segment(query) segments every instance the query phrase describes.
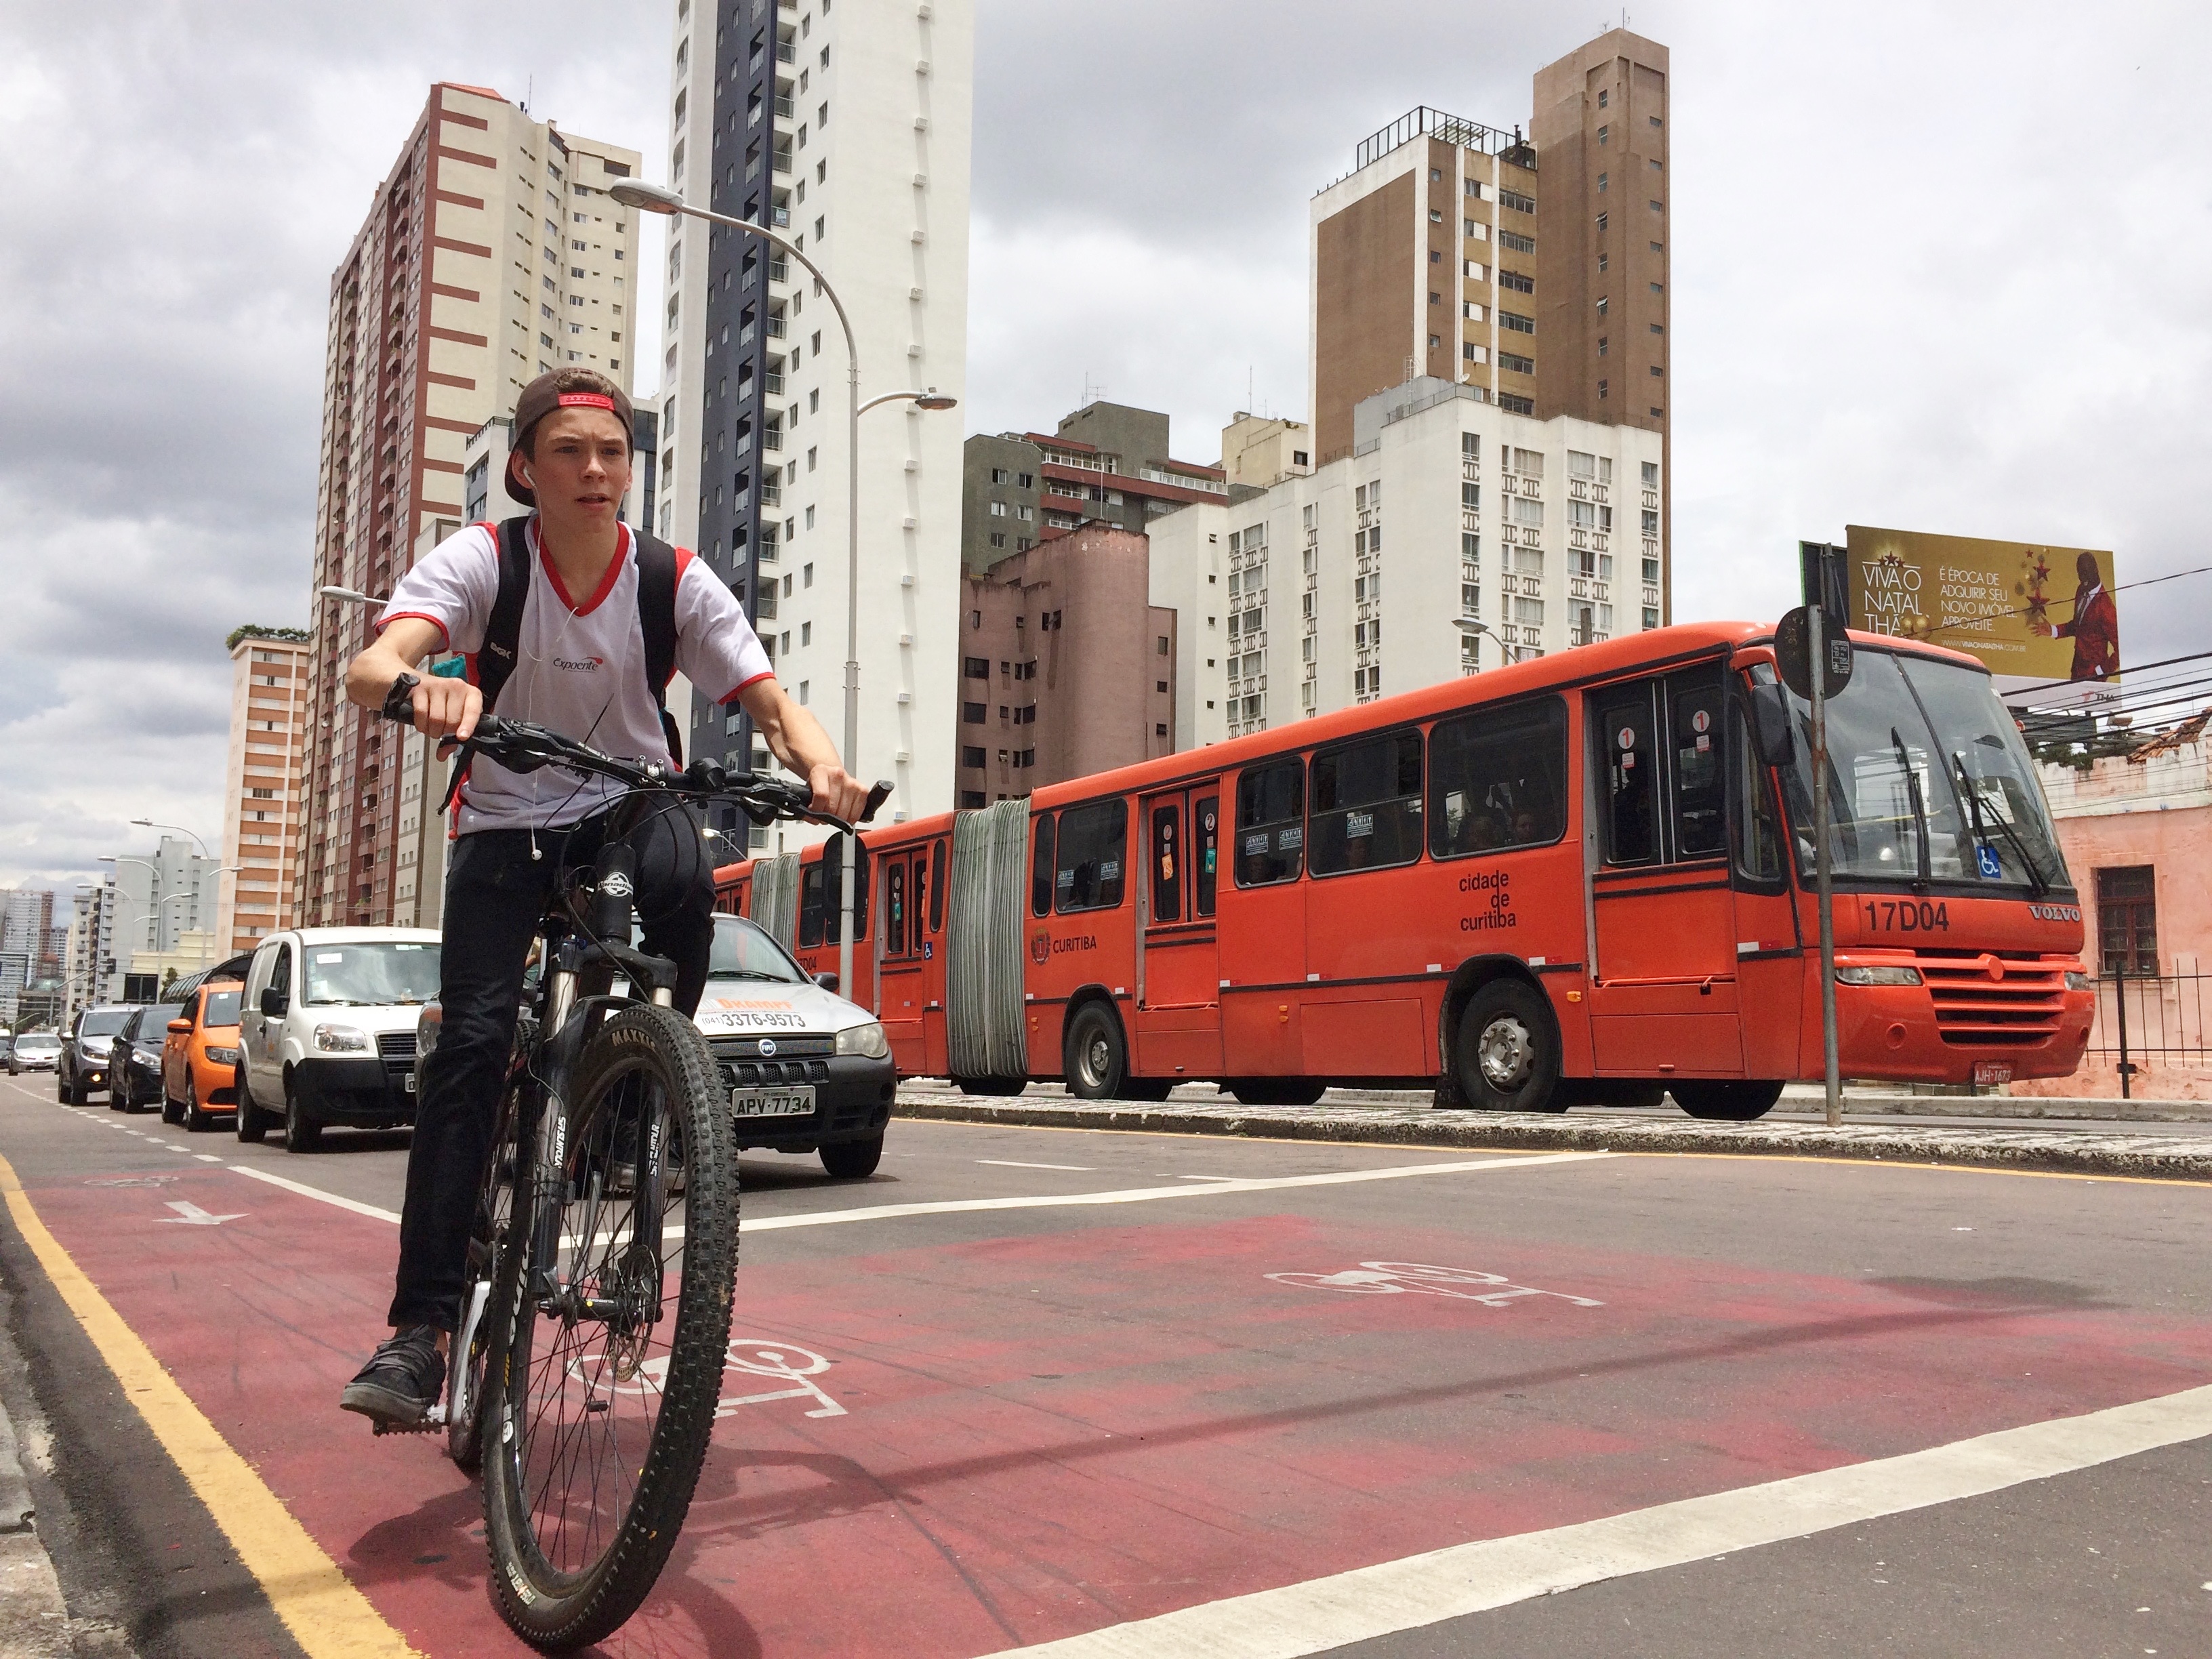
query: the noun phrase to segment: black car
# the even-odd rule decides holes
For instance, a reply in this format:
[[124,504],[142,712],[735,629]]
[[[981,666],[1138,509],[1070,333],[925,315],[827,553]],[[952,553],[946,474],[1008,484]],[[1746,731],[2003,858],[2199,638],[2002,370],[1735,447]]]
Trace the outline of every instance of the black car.
[[168,1022],[183,1015],[180,1004],[162,1003],[144,1006],[132,1012],[112,1042],[109,1079],[110,1109],[129,1114],[159,1102],[162,1096],[162,1062]]
[[113,1040],[139,1005],[124,1005],[88,1007],[79,1012],[64,1042],[58,1068],[58,1098],[65,1104],[85,1104],[93,1092],[107,1088]]

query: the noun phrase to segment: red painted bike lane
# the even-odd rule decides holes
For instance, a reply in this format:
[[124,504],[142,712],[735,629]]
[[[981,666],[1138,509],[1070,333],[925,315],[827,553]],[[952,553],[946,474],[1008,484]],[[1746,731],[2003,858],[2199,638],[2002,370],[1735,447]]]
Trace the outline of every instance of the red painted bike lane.
[[[2021,1303],[2021,1287],[1871,1283],[1483,1236],[1480,1222],[1392,1230],[1384,1259],[1371,1228],[1335,1225],[1310,1191],[1273,1215],[1163,1220],[945,1245],[902,1243],[900,1221],[859,1223],[882,1248],[830,1261],[775,1264],[772,1236],[747,1241],[723,1413],[682,1541],[654,1598],[606,1650],[659,1655],[979,1655],[1468,1540],[1565,1524],[2172,1392],[2212,1381],[2212,1334],[2196,1325],[2090,1304]],[[479,1495],[428,1437],[374,1439],[334,1401],[381,1327],[397,1236],[392,1225],[214,1170],[164,1174],[157,1186],[64,1181],[31,1188],[47,1226],[216,1425],[397,1629],[429,1655],[520,1654],[485,1601]],[[235,1219],[193,1223],[175,1205]]]

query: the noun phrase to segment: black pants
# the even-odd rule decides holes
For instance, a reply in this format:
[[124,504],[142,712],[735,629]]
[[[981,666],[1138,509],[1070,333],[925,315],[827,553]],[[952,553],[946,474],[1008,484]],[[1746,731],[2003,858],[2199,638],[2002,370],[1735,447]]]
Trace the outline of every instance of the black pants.
[[[485,830],[460,836],[451,850],[442,921],[441,1034],[428,1060],[410,1148],[391,1325],[457,1328],[468,1237],[509,1057],[529,950],[564,867],[590,866],[605,842],[608,825],[601,814],[564,830],[534,831],[517,830]],[[696,813],[678,806],[657,814],[628,838],[637,856],[636,884],[642,949],[677,963],[676,1007],[688,1015],[696,1011],[704,986],[712,944],[713,869]]]

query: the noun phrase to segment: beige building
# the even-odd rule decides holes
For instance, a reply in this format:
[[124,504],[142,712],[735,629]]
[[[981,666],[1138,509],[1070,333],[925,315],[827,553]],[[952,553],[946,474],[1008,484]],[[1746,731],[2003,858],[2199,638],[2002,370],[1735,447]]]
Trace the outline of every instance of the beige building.
[[1308,423],[1237,411],[1223,431],[1221,466],[1227,485],[1266,489],[1290,477],[1312,472],[1312,432]]
[[263,935],[292,926],[297,861],[303,812],[300,786],[307,713],[310,643],[285,635],[297,631],[245,628],[232,635],[233,690],[224,789],[223,878],[213,936],[224,953],[252,949]]
[[[465,446],[538,374],[570,364],[597,368],[628,390],[633,380],[638,234],[635,215],[607,197],[610,185],[638,172],[638,153],[557,131],[488,89],[438,83],[331,283],[313,581],[382,596],[429,544],[438,522],[464,518]],[[294,896],[300,925],[410,921],[397,890],[420,904],[421,874],[402,877],[402,806],[443,778],[422,744],[342,698],[343,669],[366,641],[374,612],[356,605],[317,601],[301,787],[309,802]]]

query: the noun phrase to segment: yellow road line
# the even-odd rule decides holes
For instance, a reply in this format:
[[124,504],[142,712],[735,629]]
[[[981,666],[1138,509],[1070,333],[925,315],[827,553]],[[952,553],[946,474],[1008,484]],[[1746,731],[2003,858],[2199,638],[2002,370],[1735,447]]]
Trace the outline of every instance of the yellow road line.
[[230,1540],[308,1659],[420,1659],[419,1653],[391,1626],[192,1401],[46,1229],[8,1161],[0,1157],[0,1192],[31,1250],[145,1421]]

